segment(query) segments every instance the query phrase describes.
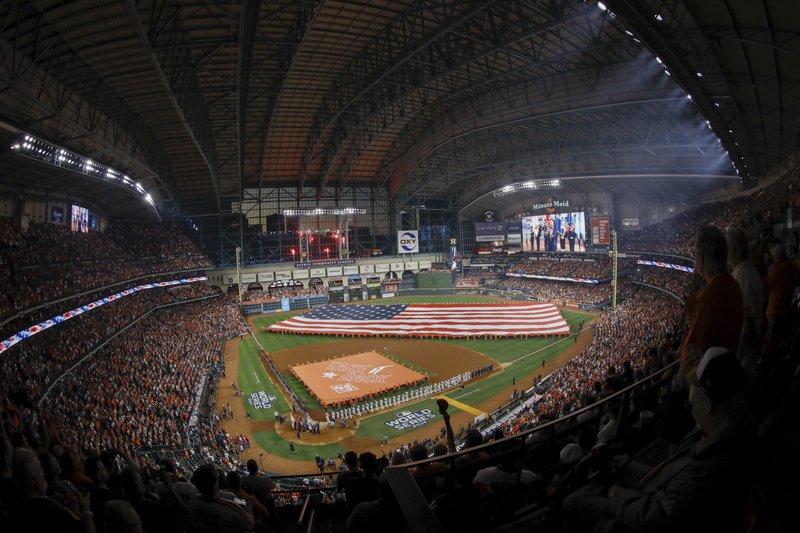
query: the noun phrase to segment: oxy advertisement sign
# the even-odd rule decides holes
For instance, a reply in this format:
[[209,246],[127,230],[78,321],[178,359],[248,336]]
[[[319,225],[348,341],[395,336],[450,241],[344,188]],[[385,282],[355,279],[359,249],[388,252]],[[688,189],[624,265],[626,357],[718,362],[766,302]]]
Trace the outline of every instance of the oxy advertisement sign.
[[419,253],[419,241],[418,230],[403,230],[398,232],[398,253],[404,254],[407,253]]

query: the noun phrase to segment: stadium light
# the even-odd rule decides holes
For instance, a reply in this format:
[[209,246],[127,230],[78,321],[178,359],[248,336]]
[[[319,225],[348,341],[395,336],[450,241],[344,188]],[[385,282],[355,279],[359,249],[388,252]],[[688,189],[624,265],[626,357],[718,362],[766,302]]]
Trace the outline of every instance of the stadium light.
[[75,153],[29,134],[22,134],[10,148],[19,155],[45,164],[74,172],[92,178],[123,186],[135,194],[145,203],[157,211],[152,195],[139,183],[124,175],[120,178],[120,172],[112,168]]
[[561,187],[561,179],[548,178],[546,179],[537,179],[520,182],[515,183],[501,187],[491,192],[494,197],[499,197],[525,190],[552,189]]
[[366,215],[366,208],[347,207],[343,208],[338,207],[336,208],[309,208],[311,209],[295,208],[283,209],[281,213],[285,216],[311,216],[334,215]]

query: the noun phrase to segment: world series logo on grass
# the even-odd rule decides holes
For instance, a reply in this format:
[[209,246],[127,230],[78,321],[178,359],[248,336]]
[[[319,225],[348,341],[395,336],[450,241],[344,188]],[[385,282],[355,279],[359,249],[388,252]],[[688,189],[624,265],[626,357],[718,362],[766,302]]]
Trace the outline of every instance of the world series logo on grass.
[[276,396],[272,395],[268,395],[265,391],[258,391],[258,392],[251,394],[248,401],[255,409],[270,409],[272,406],[272,402],[276,401]]
[[415,412],[403,411],[396,414],[396,419],[385,422],[386,425],[398,431],[411,428],[417,428],[426,424],[436,416],[430,409],[424,409]]

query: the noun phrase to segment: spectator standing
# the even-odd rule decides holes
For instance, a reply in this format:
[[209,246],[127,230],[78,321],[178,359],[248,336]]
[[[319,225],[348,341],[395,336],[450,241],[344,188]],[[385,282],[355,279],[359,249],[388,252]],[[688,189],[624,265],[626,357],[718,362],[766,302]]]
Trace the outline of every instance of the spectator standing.
[[742,293],[743,303],[743,324],[740,345],[737,355],[743,367],[748,375],[753,376],[760,360],[761,337],[763,329],[764,313],[764,286],[757,270],[749,258],[749,251],[747,239],[743,231],[739,229],[731,229],[726,236],[728,247],[728,260],[732,275],[739,285]]
[[727,271],[727,243],[721,230],[713,226],[701,226],[696,233],[695,247],[696,269],[704,277],[706,284],[687,304],[687,313],[689,328],[681,353],[681,363],[685,360],[689,347],[695,345],[699,351],[704,351],[713,346],[722,346],[736,354],[738,350],[743,320],[743,306],[741,289],[736,281]]
[[275,482],[267,475],[260,475],[258,465],[254,458],[247,461],[246,467],[249,474],[242,480],[242,488],[254,496],[261,504],[265,506],[272,517],[277,518],[275,507],[274,497],[272,491],[276,486]]
[[763,281],[768,291],[767,308],[766,312],[767,320],[767,330],[765,334],[765,353],[772,352],[781,340],[786,331],[792,290],[797,281],[797,272],[787,257],[783,245],[779,243],[773,245],[770,249],[770,255],[774,265]]

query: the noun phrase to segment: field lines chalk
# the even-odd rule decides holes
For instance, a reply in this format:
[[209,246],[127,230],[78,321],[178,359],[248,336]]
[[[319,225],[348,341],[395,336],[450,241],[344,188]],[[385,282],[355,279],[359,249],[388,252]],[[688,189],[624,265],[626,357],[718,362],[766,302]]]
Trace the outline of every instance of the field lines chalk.
[[463,403],[455,399],[443,395],[436,397],[447,400],[450,404],[460,409],[476,416],[486,415],[486,413],[480,410]]
[[[573,338],[578,333],[562,338],[549,344],[509,362],[503,363],[499,366],[502,368],[513,365],[515,363],[525,359],[542,351],[550,348],[556,345],[565,341]],[[587,327],[580,331],[582,332],[590,328]]]

